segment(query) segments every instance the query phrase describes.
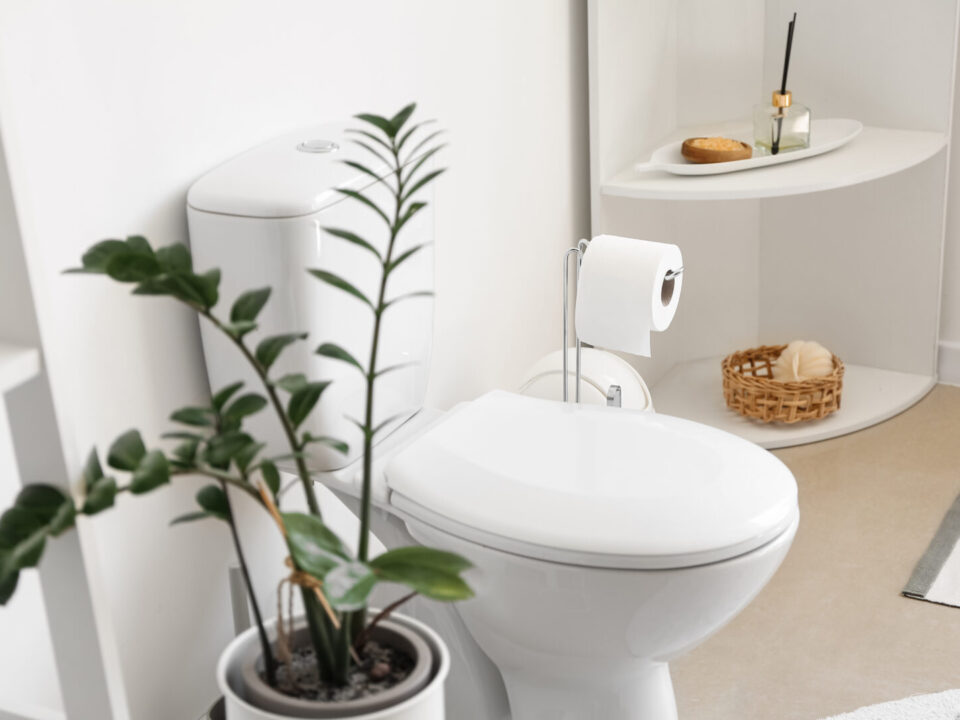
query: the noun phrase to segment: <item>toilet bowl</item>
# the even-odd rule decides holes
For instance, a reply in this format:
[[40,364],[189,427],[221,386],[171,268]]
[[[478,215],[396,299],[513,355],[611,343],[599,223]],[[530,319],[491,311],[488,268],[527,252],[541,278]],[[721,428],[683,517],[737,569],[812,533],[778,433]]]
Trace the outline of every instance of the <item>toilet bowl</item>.
[[[772,577],[789,548],[798,525],[796,485],[788,469],[771,454],[735,436],[695,423],[654,413],[559,403],[496,391],[422,422],[424,426],[399,435],[378,466],[376,496],[380,508],[373,533],[387,532],[397,543],[412,541],[462,554],[476,566],[467,576],[477,597],[454,607],[433,605],[433,615],[456,612],[469,634],[468,639],[450,618],[440,622],[467,665],[460,673],[474,684],[450,691],[454,716],[484,718],[545,719],[672,720],[677,712],[667,663],[697,646],[745,607]],[[497,714],[497,683],[477,684],[474,669],[484,664],[484,655],[494,663],[506,686],[510,715]],[[358,485],[349,472],[323,479],[346,497],[357,495]],[[388,528],[388,519],[402,522],[409,536]],[[484,653],[464,654],[471,637]]]
[[[618,377],[624,403],[643,410],[570,403],[495,391],[442,413],[424,409],[432,336],[432,302],[419,292],[433,287],[432,216],[426,209],[407,225],[396,252],[420,245],[425,248],[391,275],[391,291],[419,297],[393,309],[377,352],[381,365],[401,368],[378,380],[375,422],[388,418],[375,447],[372,531],[387,548],[419,543],[459,552],[476,566],[466,575],[477,597],[455,605],[414,600],[403,611],[428,623],[447,642],[452,660],[446,695],[450,720],[672,720],[677,716],[667,663],[696,646],[744,608],[772,576],[790,546],[798,521],[796,485],[788,469],[771,454],[731,434],[653,412],[645,385],[598,354],[597,402]],[[265,333],[309,330],[312,342],[292,345],[271,368],[277,377],[292,371],[334,381],[300,430],[345,440],[351,449],[345,456],[323,446],[311,446],[310,467],[349,507],[356,508],[361,486],[360,433],[344,416],[360,416],[366,381],[351,366],[314,353],[315,342],[334,340],[354,357],[370,357],[370,317],[365,306],[308,276],[306,268],[322,268],[350,280],[363,292],[372,292],[381,279],[365,250],[324,235],[323,227],[347,227],[373,239],[382,229],[377,218],[343,199],[337,188],[376,193],[384,189],[344,162],[352,148],[343,124],[316,127],[273,140],[219,166],[195,183],[188,195],[190,241],[196,266],[222,268],[221,295],[230,299],[253,287],[271,286],[275,292],[257,320]],[[214,389],[242,379],[255,388],[260,381],[227,339],[205,324],[200,326],[208,375]],[[264,412],[245,421],[245,427],[280,453],[286,449],[281,427]],[[529,393],[550,395],[563,383],[552,359],[527,378]],[[372,604],[384,607],[403,590],[377,587]],[[322,139],[328,154],[298,152],[304,141]]]

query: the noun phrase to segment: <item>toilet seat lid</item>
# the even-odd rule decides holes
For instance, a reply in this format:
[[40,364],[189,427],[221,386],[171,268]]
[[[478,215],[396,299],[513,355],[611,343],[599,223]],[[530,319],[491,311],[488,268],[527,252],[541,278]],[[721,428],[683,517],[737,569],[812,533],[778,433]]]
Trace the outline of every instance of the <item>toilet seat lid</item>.
[[450,533],[510,552],[554,561],[603,567],[680,568],[723,560],[754,550],[787,530],[797,518],[797,487],[791,472],[771,453],[737,436],[694,422],[655,413],[562,403],[495,391],[460,406],[392,458],[385,469],[394,507]]

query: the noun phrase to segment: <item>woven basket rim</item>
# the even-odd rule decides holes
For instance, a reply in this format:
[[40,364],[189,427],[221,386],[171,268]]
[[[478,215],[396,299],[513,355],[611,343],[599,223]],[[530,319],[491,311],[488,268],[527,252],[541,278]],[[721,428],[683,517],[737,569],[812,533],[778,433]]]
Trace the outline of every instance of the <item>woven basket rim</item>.
[[843,378],[845,370],[844,362],[836,355],[832,353],[833,371],[829,375],[793,381],[783,381],[761,376],[747,375],[734,368],[734,364],[745,359],[758,356],[765,357],[770,356],[773,360],[786,348],[787,344],[767,345],[736,351],[726,356],[721,363],[722,372],[741,381],[749,381],[769,385],[774,388],[797,391],[810,388],[810,384],[825,386]]

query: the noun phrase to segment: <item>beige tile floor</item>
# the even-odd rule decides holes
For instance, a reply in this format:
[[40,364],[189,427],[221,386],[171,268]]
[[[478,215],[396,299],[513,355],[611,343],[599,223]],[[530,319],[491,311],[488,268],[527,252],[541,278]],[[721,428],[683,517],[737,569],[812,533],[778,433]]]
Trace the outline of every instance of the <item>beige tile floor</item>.
[[672,667],[681,720],[810,720],[909,695],[960,687],[960,609],[903,598],[898,594],[960,489],[960,389],[941,385],[910,410],[878,426],[841,438],[775,452],[796,474],[802,518],[797,537],[781,569],[757,599],[727,627]]

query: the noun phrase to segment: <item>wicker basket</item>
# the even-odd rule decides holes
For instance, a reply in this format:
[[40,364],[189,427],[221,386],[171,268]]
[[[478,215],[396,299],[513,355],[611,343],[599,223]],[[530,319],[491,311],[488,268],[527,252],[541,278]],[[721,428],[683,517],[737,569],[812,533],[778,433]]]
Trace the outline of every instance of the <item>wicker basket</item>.
[[728,407],[744,416],[766,422],[792,423],[820,419],[840,409],[844,365],[837,355],[833,356],[833,372],[827,376],[792,382],[782,382],[773,379],[772,366],[787,345],[758,347],[733,353],[722,360],[723,394]]

